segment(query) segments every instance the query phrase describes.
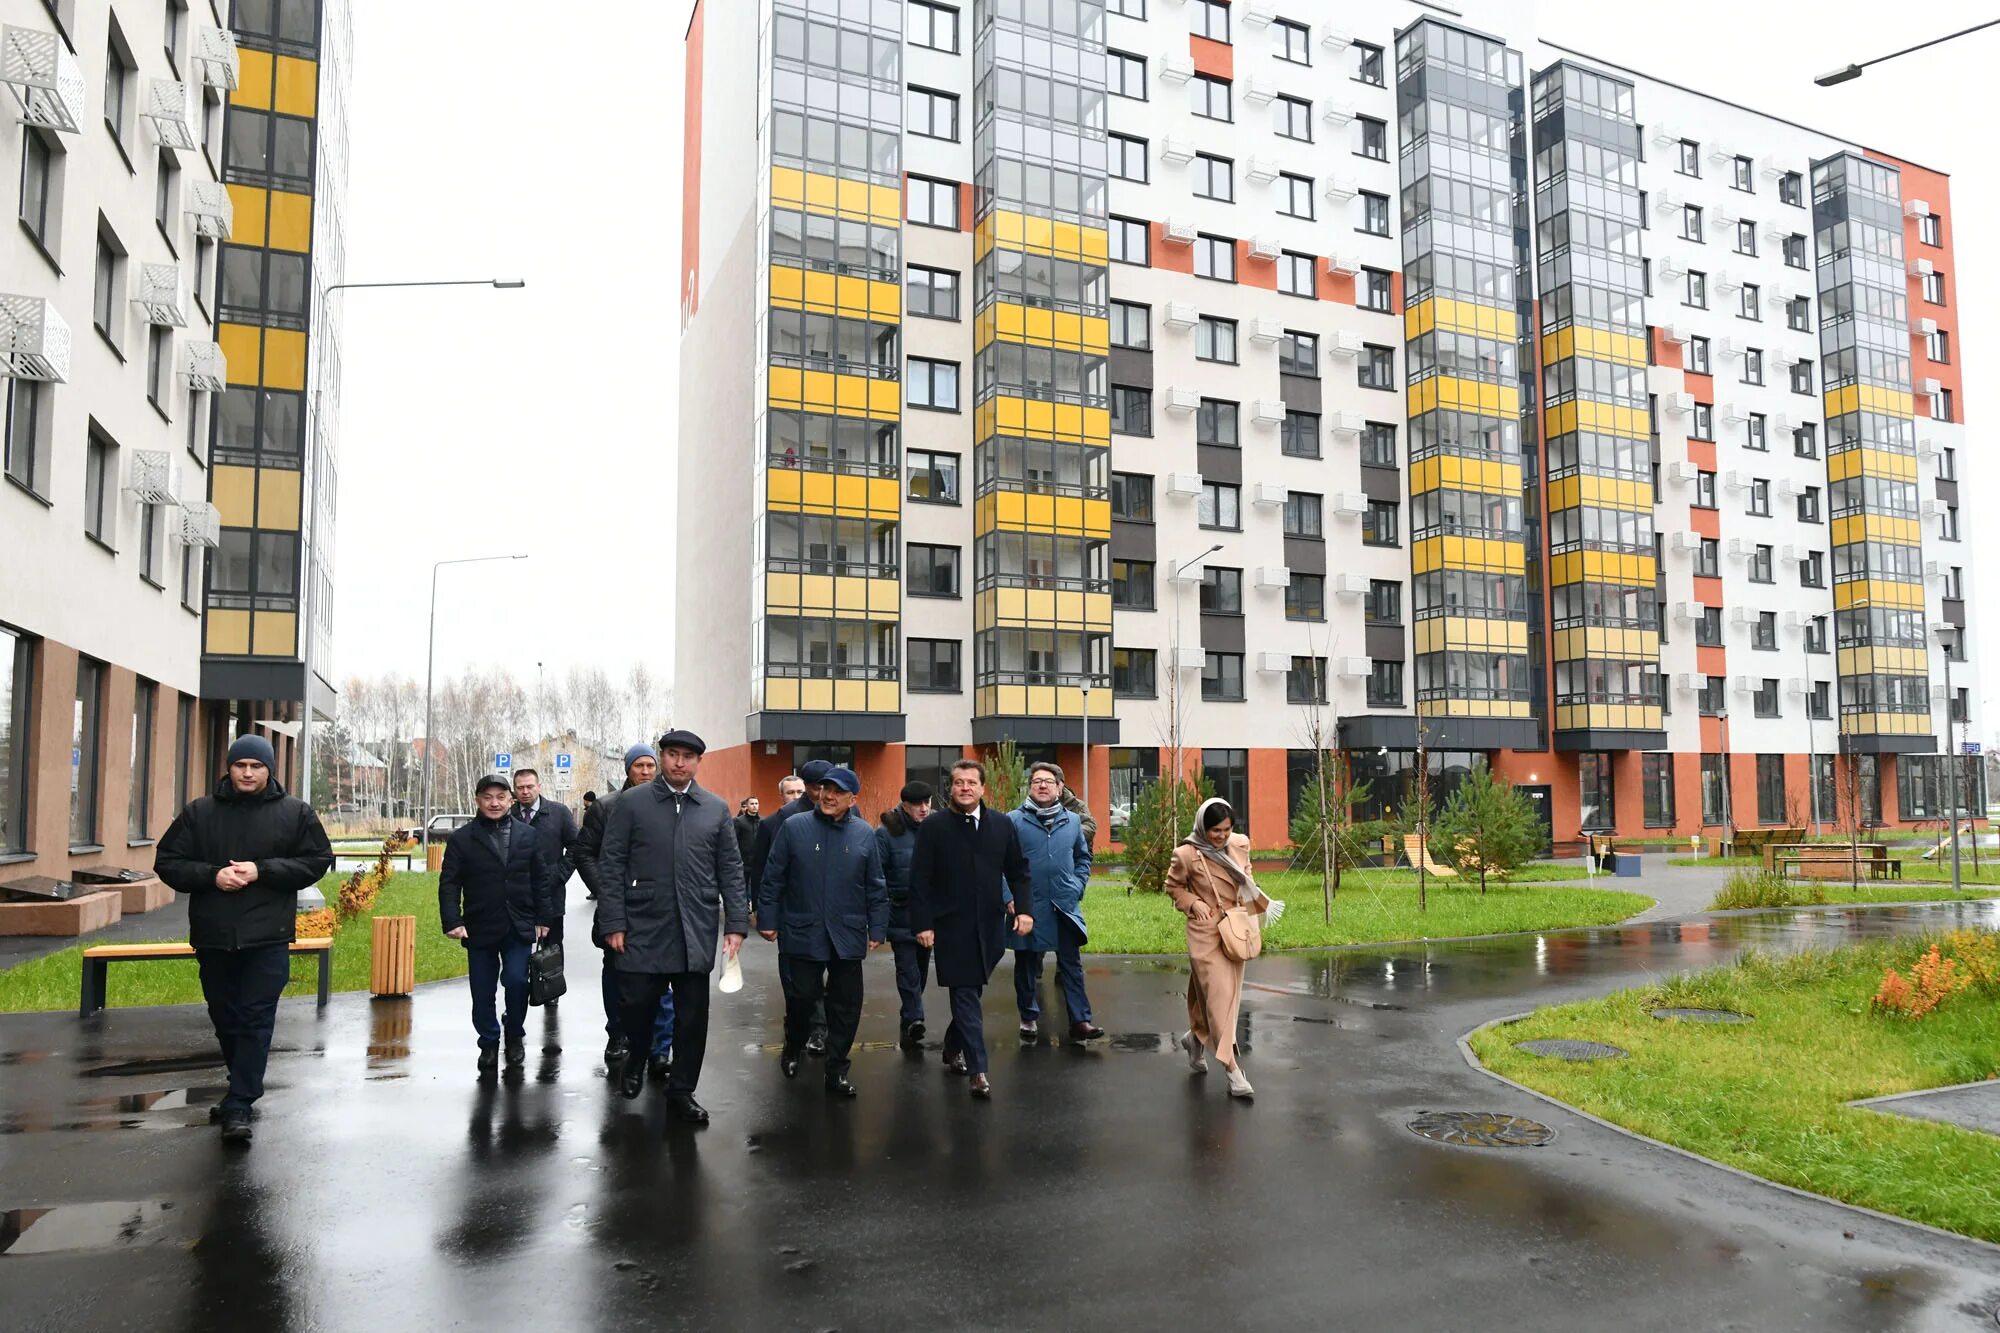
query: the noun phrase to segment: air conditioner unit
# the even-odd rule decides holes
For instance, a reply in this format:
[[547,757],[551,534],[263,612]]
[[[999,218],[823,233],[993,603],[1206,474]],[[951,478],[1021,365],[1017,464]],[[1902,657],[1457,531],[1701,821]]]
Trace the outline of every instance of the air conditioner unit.
[[84,119],[86,87],[80,67],[67,42],[55,32],[8,24],[0,28],[0,81],[11,88],[25,124],[61,133],[76,133]]
[[1737,360],[1743,357],[1745,349],[1743,345],[1733,338],[1726,338],[1718,341],[1715,345],[1715,352],[1722,358],[1728,360]]
[[1796,698],[1805,697],[1808,692],[1808,686],[1805,678],[1785,678],[1784,689],[1787,697]]
[[1689,271],[1686,264],[1681,258],[1668,254],[1660,259],[1657,269],[1657,273],[1661,280],[1668,285],[1677,284],[1684,279]]
[[1702,609],[1699,605],[1685,601],[1679,601],[1674,604],[1673,617],[1679,623],[1692,623],[1700,619]]
[[[1777,291],[1766,296],[1766,305],[1774,312],[1786,311],[1794,297],[1782,291]],[[1771,236],[1772,240],[1782,239],[1783,232]]]
[[1670,549],[1678,553],[1693,553],[1700,549],[1702,538],[1699,534],[1682,530],[1672,533],[1670,540]]
[[1915,332],[1920,336],[1927,337],[1934,334],[1938,331],[1938,325],[1936,319],[1929,317],[1921,317],[1916,321]]
[[157,326],[182,328],[187,325],[187,300],[182,281],[180,266],[172,263],[141,263],[131,303],[140,307],[148,324]]
[[1241,21],[1246,25],[1258,28],[1268,27],[1277,17],[1276,6],[1267,0],[1256,0],[1252,3],[1239,6],[1242,17]]
[[1330,125],[1343,126],[1349,123],[1355,118],[1356,112],[1351,104],[1329,98],[1322,103],[1322,119]]
[[1708,216],[1709,225],[1711,230],[1724,231],[1734,227],[1741,219],[1733,213],[1722,209],[1718,209],[1711,212]]
[[1782,225],[1773,225],[1766,228],[1764,232],[1765,239],[1773,244],[1782,246],[1786,242],[1790,240],[1794,233]]
[[1733,678],[1732,684],[1733,692],[1737,694],[1754,694],[1758,687],[1758,679],[1748,675],[1738,675]]
[[1267,105],[1274,100],[1278,93],[1277,85],[1271,80],[1262,76],[1252,75],[1243,85],[1245,102],[1254,105]]
[[1277,240],[1268,236],[1259,235],[1252,238],[1249,243],[1248,250],[1250,257],[1261,260],[1274,260],[1279,257],[1281,246]]
[[1278,161],[1267,157],[1253,156],[1248,161],[1245,168],[1246,177],[1254,183],[1268,183],[1276,180],[1281,173],[1281,167]]
[[1923,377],[1918,381],[1919,391],[1925,395],[1936,395],[1942,387],[1940,379],[1933,377]]
[[1941,517],[1947,512],[1948,506],[1944,500],[1938,499],[1931,499],[1923,501],[1923,513],[1929,517]]
[[1696,405],[1693,395],[1684,391],[1661,395],[1660,405],[1669,415],[1684,416],[1692,412]]
[[1774,483],[1774,491],[1779,498],[1790,499],[1795,498],[1801,494],[1801,484],[1790,478],[1779,478]]
[[1369,658],[1362,656],[1344,656],[1336,660],[1336,671],[1338,675],[1348,678],[1364,678],[1371,674],[1372,665]]
[[1199,310],[1192,302],[1170,301],[1164,306],[1162,320],[1169,327],[1184,329],[1192,328],[1199,320]]
[[1785,544],[1779,548],[1777,554],[1779,559],[1786,562],[1797,562],[1802,560],[1804,555],[1803,548],[1794,544]]
[[1357,275],[1363,266],[1359,257],[1349,254],[1335,254],[1326,260],[1329,272],[1344,275]]
[[1689,342],[1693,334],[1691,329],[1684,325],[1676,324],[1659,327],[1659,331],[1667,340],[1684,345]]
[[1739,470],[1730,470],[1723,475],[1723,481],[1726,488],[1733,491],[1741,491],[1747,489],[1751,479],[1743,472]]
[[1170,50],[1158,58],[1157,65],[1159,78],[1164,82],[1175,83],[1184,83],[1191,79],[1197,71],[1191,54],[1186,51],[1175,52]]
[[1700,469],[1691,461],[1681,460],[1666,464],[1665,473],[1670,480],[1681,483],[1689,483],[1695,480]]
[[1366,427],[1367,419],[1362,413],[1343,411],[1331,414],[1325,419],[1333,435],[1357,438]]
[[1166,493],[1171,496],[1194,497],[1201,493],[1203,484],[1200,473],[1170,472],[1167,477]]
[[147,81],[146,96],[141,115],[153,124],[161,146],[183,151],[191,150],[199,146],[189,86],[181,81],[154,77]]
[[1324,192],[1326,198],[1331,201],[1342,202],[1352,200],[1359,191],[1359,184],[1351,177],[1335,176],[1330,178]]
[[1917,438],[1916,450],[1919,457],[1926,458],[1935,458],[1939,451],[1939,445],[1933,437],[1925,436]]
[[1660,145],[1671,145],[1679,142],[1681,135],[1677,128],[1664,123],[1656,123],[1649,127],[1653,143]]
[[227,366],[226,357],[218,342],[191,341],[185,344],[184,361],[184,376],[192,392],[221,393],[227,388]]
[[1257,656],[1257,668],[1261,673],[1282,675],[1289,673],[1291,662],[1289,655],[1273,652],[1259,652]]
[[1253,402],[1252,408],[1253,420],[1258,423],[1272,425],[1283,423],[1287,413],[1286,404],[1282,400],[1258,399]]
[[1930,215],[1931,209],[1927,201],[1920,198],[1912,198],[1904,201],[1904,216],[1921,218]]
[[1777,366],[1788,369],[1800,363],[1803,358],[1797,353],[1787,348],[1780,348],[1772,354],[1772,359]]
[[[14,294],[0,294],[0,377],[58,383],[66,382],[70,367],[71,331],[52,305],[43,298]],[[7,36],[24,30],[9,28],[4,31]]]
[[1251,498],[1253,505],[1268,507],[1283,507],[1288,501],[1288,488],[1282,484],[1269,482],[1257,482],[1252,485]]
[[1663,190],[1656,193],[1652,199],[1653,206],[1656,212],[1664,214],[1677,213],[1685,207],[1685,198],[1678,191]]
[[1727,539],[1727,552],[1733,558],[1747,558],[1751,553],[1751,548],[1755,544],[1739,537]]
[[1944,569],[1942,562],[1935,560],[1925,560],[1923,568],[1926,576],[1932,578],[1942,577]]
[[1206,658],[1204,650],[1198,646],[1188,646],[1184,645],[1173,651],[1174,665],[1182,670],[1200,671],[1206,666]]
[[1776,180],[1787,174],[1787,169],[1775,158],[1771,156],[1765,156],[1758,159],[1757,165],[1759,174],[1763,179]]
[[1796,610],[1790,610],[1783,613],[1783,622],[1786,628],[1795,629],[1800,627],[1803,622],[1802,613]]
[[1369,592],[1371,580],[1364,574],[1345,572],[1334,576],[1334,591],[1339,596],[1360,596]]
[[1330,51],[1342,51],[1351,46],[1353,40],[1351,34],[1340,28],[1329,25],[1322,28],[1321,44]]
[[1359,355],[1365,348],[1365,341],[1359,333],[1347,330],[1338,330],[1326,338],[1329,356],[1340,359],[1351,359]]
[[1198,230],[1195,223],[1182,219],[1169,218],[1162,226],[1162,239],[1168,243],[1180,245],[1192,245],[1197,238]]
[[1733,160],[1737,155],[1733,147],[1717,142],[1712,142],[1708,147],[1708,156],[1710,161],[1716,163],[1727,163]]
[[1727,402],[1721,406],[1720,412],[1725,422],[1732,424],[1739,424],[1748,420],[1749,414],[1747,409],[1734,402]]
[[1336,492],[1329,496],[1327,502],[1335,514],[1345,516],[1359,516],[1366,513],[1369,503],[1368,497],[1365,493],[1349,492]]
[[1161,157],[1163,162],[1179,165],[1192,161],[1196,151],[1194,145],[1186,139],[1170,135],[1163,139],[1161,146]]
[[1934,262],[1926,258],[1919,258],[1912,261],[1909,265],[1909,272],[1921,276],[1931,276],[1935,271]]
[[1674,677],[1675,688],[1683,692],[1699,692],[1705,688],[1705,677],[1692,673],[1677,673]]
[[1798,429],[1798,422],[1791,414],[1782,412],[1770,415],[1769,420],[1770,429],[1781,435],[1789,435]]
[[211,503],[190,499],[181,505],[180,544],[186,547],[202,547],[212,549],[219,547],[220,535],[219,511]]
[[228,240],[233,232],[233,201],[225,185],[217,182],[196,181],[190,189],[186,209],[196,235],[203,238]]
[[1284,327],[1281,321],[1268,317],[1255,317],[1249,322],[1248,331],[1250,339],[1255,342],[1266,343],[1275,343],[1283,337]]
[[240,57],[234,33],[226,28],[202,26],[194,30],[193,59],[202,82],[208,86],[223,91],[236,91],[240,74]]
[[1255,584],[1258,588],[1281,590],[1288,589],[1290,582],[1290,569],[1282,565],[1257,567],[1255,575]]
[[135,449],[132,453],[127,490],[140,504],[148,506],[170,506],[178,504],[176,468],[172,451]]
[[1731,608],[1730,615],[1730,624],[1739,626],[1753,624],[1756,619],[1756,612],[1741,606]]
[[1164,407],[1170,412],[1191,413],[1197,410],[1201,397],[1196,389],[1174,386],[1170,386],[1164,390]]

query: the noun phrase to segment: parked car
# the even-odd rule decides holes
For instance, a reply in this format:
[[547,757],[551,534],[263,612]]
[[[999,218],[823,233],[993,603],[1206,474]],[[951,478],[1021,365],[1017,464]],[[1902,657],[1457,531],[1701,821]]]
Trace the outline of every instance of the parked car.
[[[471,812],[434,814],[430,820],[430,842],[441,843],[456,829],[472,821],[475,817]],[[400,836],[407,841],[421,841],[423,829],[420,825],[399,829]]]

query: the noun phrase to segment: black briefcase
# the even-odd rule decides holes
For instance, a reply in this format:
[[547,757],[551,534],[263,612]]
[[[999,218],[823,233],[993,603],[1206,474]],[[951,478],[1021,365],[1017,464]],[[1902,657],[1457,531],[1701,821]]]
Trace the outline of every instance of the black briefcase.
[[529,965],[529,999],[531,1005],[540,1006],[561,997],[567,990],[563,969],[563,949],[559,942],[543,942],[536,945],[531,953]]

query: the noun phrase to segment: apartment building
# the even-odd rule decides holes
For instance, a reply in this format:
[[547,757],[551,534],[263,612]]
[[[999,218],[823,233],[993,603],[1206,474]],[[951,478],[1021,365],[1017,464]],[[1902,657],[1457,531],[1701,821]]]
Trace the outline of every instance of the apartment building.
[[1008,739],[1089,779],[1109,833],[1137,786],[1179,766],[1208,774],[1265,844],[1280,843],[1317,747],[1344,749],[1375,804],[1396,804],[1421,754],[1445,786],[1481,759],[1539,799],[1555,838],[1834,819],[1850,776],[1866,815],[1893,824],[1942,813],[1944,751],[1969,734],[1971,653],[1955,502],[1963,451],[1947,176],[1555,43],[1521,3],[1448,8],[1399,0],[1363,14],[1317,0],[1036,0],[699,3],[688,32],[678,533],[681,578],[676,694],[730,788],[764,788],[811,755],[854,763],[877,806],[902,782]]
[[[250,137],[230,103],[288,86],[293,101],[326,97],[313,66],[278,68],[273,32],[312,39],[324,16],[310,0],[237,4],[234,18],[219,0],[0,0],[0,172],[18,183],[18,223],[0,244],[0,385],[5,391],[5,484],[0,486],[0,878],[55,876],[92,865],[149,866],[152,842],[184,801],[206,789],[234,732],[262,726],[277,744],[287,782],[302,688],[232,672],[239,658],[283,640],[268,627],[244,650],[217,630],[217,609],[274,592],[298,551],[259,544],[312,489],[242,465],[289,446],[289,476],[297,478],[309,452],[304,411],[284,430],[275,336],[242,325],[242,252],[282,243],[309,253],[326,215],[289,216],[273,192],[270,213],[241,170]],[[298,271],[269,281],[304,313],[311,279]],[[326,157],[309,125],[304,138],[277,136],[310,164]],[[245,398],[269,414],[246,446]]]

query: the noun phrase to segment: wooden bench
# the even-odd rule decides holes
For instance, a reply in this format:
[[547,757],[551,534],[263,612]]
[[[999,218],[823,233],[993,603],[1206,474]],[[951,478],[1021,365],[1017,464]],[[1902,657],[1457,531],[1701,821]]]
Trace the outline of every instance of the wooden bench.
[[1888,855],[1888,848],[1880,844],[1863,844],[1858,854],[1851,844],[1797,844],[1768,850],[1773,869],[1785,878],[1791,878],[1795,868],[1806,878],[1836,880],[1849,877],[1858,868],[1872,880],[1901,879],[1902,862]]
[[[87,1017],[107,1007],[107,986],[109,965],[114,962],[135,962],[191,959],[196,956],[193,947],[186,943],[165,942],[141,944],[117,944],[93,946],[83,950],[82,991],[78,1016]],[[296,939],[290,946],[291,954],[317,954],[318,964],[317,1007],[324,1010],[331,995],[331,938]]]
[[1425,838],[1412,834],[1403,837],[1403,851],[1412,868],[1422,867],[1429,875],[1441,878],[1457,877],[1457,871],[1436,861],[1430,854]]

